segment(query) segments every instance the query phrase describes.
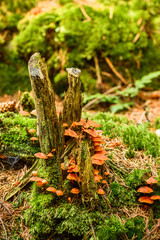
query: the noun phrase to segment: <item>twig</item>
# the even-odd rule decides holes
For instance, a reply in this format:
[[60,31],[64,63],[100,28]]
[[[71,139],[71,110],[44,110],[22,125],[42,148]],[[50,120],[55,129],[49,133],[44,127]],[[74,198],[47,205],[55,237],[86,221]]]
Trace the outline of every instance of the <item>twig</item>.
[[85,21],[90,21],[91,19],[86,12],[82,4],[79,4],[80,9],[86,19]]
[[128,85],[128,83],[122,76],[115,68],[112,63],[108,57],[105,57],[105,60],[108,65],[117,77],[126,85]]
[[1,217],[0,216],[0,220],[2,224],[6,237],[6,240],[8,240],[7,233],[5,226]]
[[153,232],[155,232],[159,227],[160,229],[160,223],[159,223],[154,227],[152,227],[151,231],[141,240],[147,240],[149,238],[147,237],[151,237],[149,236],[153,234]]
[[95,240],[97,240],[93,226],[91,221],[89,217],[88,215],[88,217],[89,221],[93,235]]
[[102,84],[102,80],[100,72],[100,69],[97,56],[95,56],[94,59],[96,71],[97,79],[97,88],[101,88]]
[[[84,109],[89,109],[90,106],[97,102],[98,103],[101,101],[97,98],[95,98],[93,99],[86,104],[83,108]],[[115,91],[116,90],[121,88],[121,86],[119,85],[117,86],[112,88],[103,93],[102,95],[106,95],[110,93]]]
[[102,195],[102,196],[106,201],[109,208],[111,209],[111,206],[108,200],[108,198]]
[[112,19],[113,18],[114,6],[113,5],[109,7],[109,19]]
[[90,229],[87,234],[86,234],[82,240],[86,240],[87,239],[89,234],[90,234],[91,230],[92,229]]
[[10,215],[12,215],[11,211],[8,209],[2,201],[0,201],[0,203],[7,211]]

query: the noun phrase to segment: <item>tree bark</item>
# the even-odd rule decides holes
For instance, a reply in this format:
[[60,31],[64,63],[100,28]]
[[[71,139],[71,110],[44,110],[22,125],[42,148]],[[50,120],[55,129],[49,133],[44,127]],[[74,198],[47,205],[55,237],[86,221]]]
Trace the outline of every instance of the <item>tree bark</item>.
[[37,123],[39,131],[39,139],[40,143],[41,151],[45,153],[49,153],[50,152],[52,148],[57,148],[57,147],[59,140],[59,129],[58,118],[56,112],[55,101],[54,92],[50,81],[48,76],[47,67],[44,61],[41,57],[39,53],[35,53],[30,58],[28,66],[31,83],[32,87],[33,95],[35,103],[37,115]]

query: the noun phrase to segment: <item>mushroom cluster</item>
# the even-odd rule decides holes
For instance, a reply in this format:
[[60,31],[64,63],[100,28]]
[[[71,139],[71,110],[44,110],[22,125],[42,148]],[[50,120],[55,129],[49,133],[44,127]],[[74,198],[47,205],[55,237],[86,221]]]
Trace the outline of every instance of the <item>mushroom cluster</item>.
[[[94,153],[91,157],[91,161],[93,166],[94,172],[94,180],[98,183],[102,183],[103,186],[107,183],[105,179],[104,179],[98,174],[99,172],[98,168],[102,168],[101,167],[105,162],[109,158],[106,156],[107,152],[101,146],[105,144],[101,137],[100,133],[103,133],[103,131],[94,129],[100,127],[100,124],[98,124],[91,120],[87,121],[83,119],[82,118],[80,122],[73,122],[70,128],[69,129],[67,123],[63,123],[63,127],[65,128],[65,132],[64,134],[67,138],[70,137],[77,139],[83,138],[87,138],[91,139],[92,142],[94,147]],[[69,179],[73,184],[75,181],[75,185],[77,185],[76,182],[80,185],[81,180],[79,176],[79,167],[76,158],[72,156],[68,161],[67,163],[65,162],[61,164],[61,166],[62,170],[66,171],[70,174],[67,175],[67,179]],[[102,187],[96,192],[99,194],[105,194],[104,189],[103,191]],[[80,193],[77,190],[75,194],[76,194]],[[71,193],[73,193],[72,191],[71,189]]]
[[[140,187],[137,191],[138,192],[146,194],[149,194],[153,192],[153,189],[151,188],[153,184],[158,183],[158,182],[154,177],[150,177],[150,178],[146,180],[147,184],[151,187],[145,186]],[[154,200],[160,200],[160,196],[158,195],[154,195],[150,196],[146,195],[141,197],[137,200],[142,203],[153,204],[154,202]]]

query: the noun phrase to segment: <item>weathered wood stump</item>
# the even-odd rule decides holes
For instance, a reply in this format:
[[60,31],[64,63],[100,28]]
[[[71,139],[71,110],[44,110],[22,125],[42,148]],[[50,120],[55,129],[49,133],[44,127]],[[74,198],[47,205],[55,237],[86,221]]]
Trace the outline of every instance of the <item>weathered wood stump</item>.
[[63,113],[58,114],[57,116],[55,102],[54,91],[48,76],[47,67],[44,60],[41,57],[39,53],[34,53],[31,57],[29,61],[28,67],[37,114],[37,125],[41,152],[48,154],[52,149],[56,149],[53,157],[45,160],[43,159],[37,160],[34,165],[23,178],[18,186],[11,193],[7,195],[6,200],[10,198],[24,187],[28,183],[34,168],[38,168],[42,178],[47,179],[48,184],[56,184],[55,188],[63,189],[63,181],[66,177],[66,173],[62,173],[61,164],[65,162],[65,161],[69,163],[70,159],[75,158],[79,169],[79,176],[82,181],[78,183],[81,194],[81,199],[83,203],[88,203],[93,207],[95,204],[95,192],[97,188],[96,182],[94,180],[93,166],[91,160],[91,154],[93,154],[93,146],[90,138],[87,139],[83,134],[80,134],[78,138],[72,138],[67,142],[67,146],[65,149],[65,138],[64,134],[65,130],[63,123],[67,124],[69,130],[73,122],[79,122],[81,119],[82,104],[81,87],[81,83],[79,78],[81,70],[73,68],[67,69],[68,73],[68,79],[69,85],[67,93],[65,95],[63,107]]

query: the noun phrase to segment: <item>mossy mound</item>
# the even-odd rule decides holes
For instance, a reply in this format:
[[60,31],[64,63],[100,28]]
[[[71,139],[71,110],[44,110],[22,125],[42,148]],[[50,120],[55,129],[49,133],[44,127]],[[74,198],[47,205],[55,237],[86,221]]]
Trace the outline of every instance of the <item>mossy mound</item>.
[[[97,57],[103,82],[112,86],[120,81],[107,64],[105,59],[107,56],[116,68],[127,80],[130,84],[135,79],[139,79],[150,72],[158,71],[160,58],[159,37],[158,33],[159,29],[159,2],[155,1],[150,2],[146,0],[142,3],[136,0],[129,1],[105,1],[97,2],[97,6],[88,6],[84,5],[81,7],[73,1],[59,1],[62,5],[45,13],[37,7],[38,13],[34,15],[32,11],[25,15],[25,12],[29,10],[37,4],[38,0],[27,1],[23,2],[19,0],[15,0],[11,9],[11,1],[1,1],[1,15],[0,32],[6,31],[6,34],[1,34],[0,41],[1,50],[0,51],[1,65],[0,63],[1,76],[0,81],[2,93],[12,93],[20,88],[22,91],[30,90],[29,79],[27,75],[27,69],[24,65],[32,53],[38,51],[42,56],[46,58],[49,70],[50,79],[56,83],[55,89],[58,94],[62,93],[65,88],[65,84],[63,72],[66,67],[71,66],[77,66],[83,69],[82,74],[82,81],[84,85],[84,91],[92,93],[96,91],[96,81],[97,77],[95,63]],[[151,85],[158,89],[159,84],[158,80]],[[106,72],[111,74],[106,76]],[[114,79],[114,82],[110,80]]]
[[26,129],[36,129],[37,125],[37,121],[35,118],[22,116],[19,114],[11,112],[7,112],[5,113],[1,113],[0,116],[0,134],[1,152],[5,153],[6,155],[17,156],[26,161],[30,159],[31,162],[31,158],[34,162],[34,153],[39,152],[40,150],[39,144],[38,142],[34,144],[33,143],[30,139],[32,135],[28,136],[27,133]]

